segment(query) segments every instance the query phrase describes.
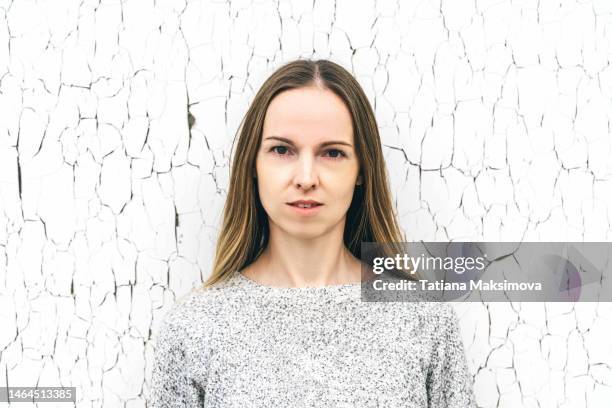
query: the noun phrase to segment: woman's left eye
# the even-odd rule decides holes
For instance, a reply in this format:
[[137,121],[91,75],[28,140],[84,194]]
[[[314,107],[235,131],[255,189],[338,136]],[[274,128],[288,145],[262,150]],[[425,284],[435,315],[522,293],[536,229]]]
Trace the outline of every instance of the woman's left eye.
[[332,158],[337,159],[344,157],[346,157],[346,155],[343,151],[336,149],[330,149],[326,152],[336,152],[340,155],[338,156],[331,156]]

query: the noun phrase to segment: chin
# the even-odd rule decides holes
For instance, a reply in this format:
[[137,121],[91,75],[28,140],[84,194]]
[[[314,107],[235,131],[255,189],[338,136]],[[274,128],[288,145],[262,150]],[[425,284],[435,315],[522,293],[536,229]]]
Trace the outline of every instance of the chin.
[[293,237],[303,239],[311,239],[315,238],[324,234],[325,229],[320,227],[301,225],[295,225],[290,228],[283,229],[285,232]]
[[279,224],[275,223],[276,228],[282,232],[282,234],[285,234],[294,238],[303,239],[307,240],[316,238],[325,234],[329,229],[324,225],[320,223],[310,223],[312,224],[296,222],[292,220],[293,221],[284,222]]

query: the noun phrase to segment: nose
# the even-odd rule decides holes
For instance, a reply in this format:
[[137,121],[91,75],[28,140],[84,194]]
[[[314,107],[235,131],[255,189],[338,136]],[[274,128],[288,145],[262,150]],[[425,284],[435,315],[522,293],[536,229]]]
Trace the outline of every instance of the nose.
[[319,182],[317,173],[311,156],[304,154],[298,162],[297,169],[295,177],[295,184],[298,189],[308,190],[315,187]]

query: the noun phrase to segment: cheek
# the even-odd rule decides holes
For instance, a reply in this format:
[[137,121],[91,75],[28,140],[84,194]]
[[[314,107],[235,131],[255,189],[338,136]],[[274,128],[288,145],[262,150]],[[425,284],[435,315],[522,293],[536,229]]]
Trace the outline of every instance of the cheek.
[[259,172],[256,180],[259,197],[263,207],[267,212],[274,211],[284,203],[283,199],[286,195],[283,189],[283,184],[282,173],[276,172],[272,172],[268,170]]
[[340,200],[348,199],[349,200],[352,198],[355,186],[355,183],[349,181],[354,179],[353,173],[347,172],[340,175],[334,175],[333,180],[332,178],[328,184],[329,188],[329,192],[335,197]]

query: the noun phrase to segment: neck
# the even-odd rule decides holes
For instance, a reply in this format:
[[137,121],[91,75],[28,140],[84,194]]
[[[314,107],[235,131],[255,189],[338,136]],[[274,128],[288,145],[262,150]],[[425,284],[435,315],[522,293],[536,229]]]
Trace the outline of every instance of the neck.
[[344,244],[342,234],[332,233],[310,239],[303,239],[285,234],[275,234],[271,231],[270,239],[267,247],[256,261],[258,265],[257,270],[261,271],[258,278],[262,283],[271,285],[299,287],[306,286],[324,286],[360,282],[361,277],[360,260],[353,256]]

